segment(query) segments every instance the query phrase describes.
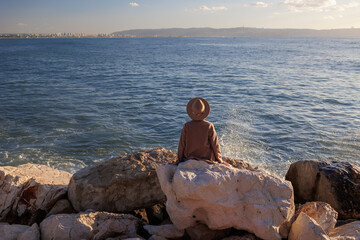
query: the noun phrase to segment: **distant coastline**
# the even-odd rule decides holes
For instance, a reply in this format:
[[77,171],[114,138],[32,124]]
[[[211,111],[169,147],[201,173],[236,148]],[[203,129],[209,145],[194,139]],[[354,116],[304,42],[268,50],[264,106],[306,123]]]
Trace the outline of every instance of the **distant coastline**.
[[236,28],[176,28],[152,29],[137,29],[113,32],[109,34],[103,34],[89,35],[81,33],[60,33],[42,34],[36,33],[30,34],[26,33],[20,34],[0,34],[0,38],[135,38],[148,37],[152,38],[163,37],[360,37],[360,28],[334,29],[314,30],[316,29],[281,29],[259,28],[238,27]]

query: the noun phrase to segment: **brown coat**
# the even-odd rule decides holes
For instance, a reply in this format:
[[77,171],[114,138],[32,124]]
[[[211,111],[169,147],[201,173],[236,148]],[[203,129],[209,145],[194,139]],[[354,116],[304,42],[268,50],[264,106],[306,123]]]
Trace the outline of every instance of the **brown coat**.
[[178,151],[178,162],[186,161],[190,159],[203,160],[209,160],[212,162],[222,162],[221,152],[216,131],[212,123],[204,120],[193,120],[184,124],[179,142]]

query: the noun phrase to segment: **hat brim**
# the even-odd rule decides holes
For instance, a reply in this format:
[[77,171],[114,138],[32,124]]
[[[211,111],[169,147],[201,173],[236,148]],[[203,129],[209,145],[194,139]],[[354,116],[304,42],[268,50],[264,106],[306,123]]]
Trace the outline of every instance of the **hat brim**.
[[[189,116],[192,120],[203,120],[209,115],[210,111],[210,106],[208,102],[205,99],[198,97],[190,100],[187,105],[187,112]],[[203,102],[205,106],[205,110],[204,111],[201,115],[197,115],[192,112],[192,107],[193,103],[198,99],[199,99]]]

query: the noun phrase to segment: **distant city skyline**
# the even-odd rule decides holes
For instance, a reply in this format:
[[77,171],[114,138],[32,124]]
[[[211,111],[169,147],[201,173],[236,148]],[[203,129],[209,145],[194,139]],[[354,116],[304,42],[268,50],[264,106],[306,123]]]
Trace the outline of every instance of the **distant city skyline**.
[[61,1],[53,0],[2,0],[0,4],[0,33],[61,33],[65,32],[90,34],[107,33],[131,29],[137,29],[207,27],[216,28],[248,27],[267,28],[302,28],[313,29],[360,28],[360,0],[348,0],[207,0],[192,1],[188,0],[76,0],[65,0]]

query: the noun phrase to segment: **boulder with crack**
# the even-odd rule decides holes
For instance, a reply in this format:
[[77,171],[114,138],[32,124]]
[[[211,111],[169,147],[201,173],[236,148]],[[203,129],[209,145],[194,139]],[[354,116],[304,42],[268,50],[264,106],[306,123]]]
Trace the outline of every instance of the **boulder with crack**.
[[33,164],[24,164],[16,167],[8,166],[0,167],[0,221],[5,221],[11,223],[17,223],[30,225],[36,222],[39,223],[58,200],[66,197],[67,190],[69,181],[71,177],[70,173],[64,171],[53,169],[45,165]]
[[143,150],[124,156],[111,159],[96,165],[90,166],[82,169],[73,175],[70,182],[68,192],[68,198],[77,212],[91,209],[99,211],[118,212],[129,212],[133,210],[150,207],[158,203],[165,202],[165,196],[161,190],[156,174],[155,169],[158,165],[169,163],[176,159],[176,154],[168,150],[162,148]]
[[178,165],[166,165],[157,167],[157,172],[162,189],[167,197],[166,207],[170,217],[175,226],[179,229],[185,229],[200,223],[206,224],[211,230],[218,230],[230,228],[234,228],[248,231],[253,233],[262,239],[269,240],[286,238],[289,230],[289,222],[294,213],[293,190],[290,182],[285,181],[262,170],[240,169],[219,164],[211,164],[201,161],[190,160]]

